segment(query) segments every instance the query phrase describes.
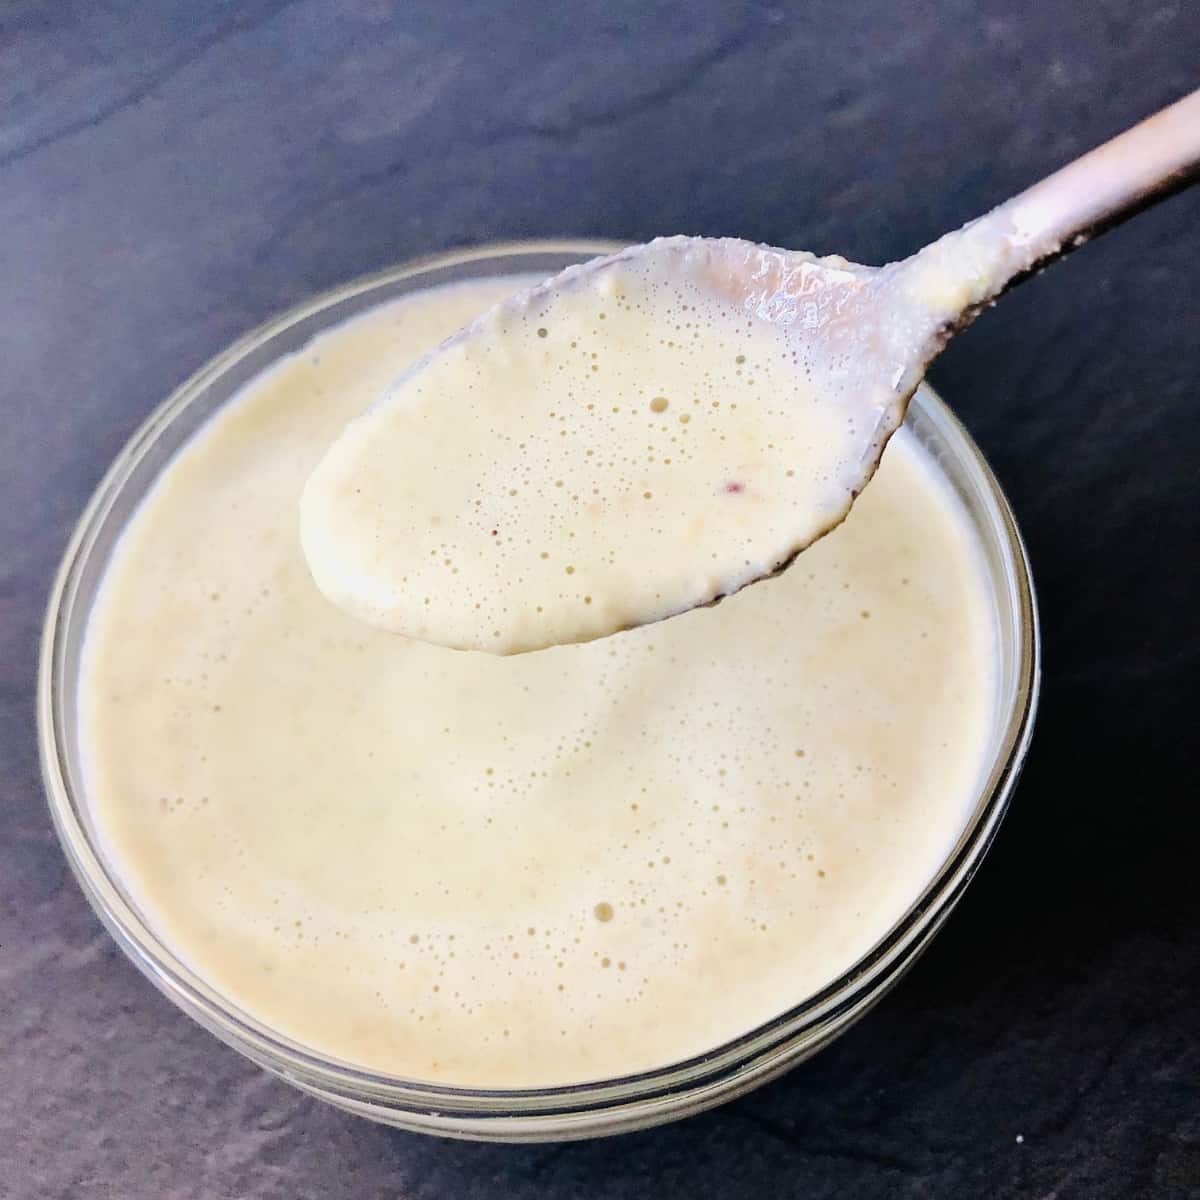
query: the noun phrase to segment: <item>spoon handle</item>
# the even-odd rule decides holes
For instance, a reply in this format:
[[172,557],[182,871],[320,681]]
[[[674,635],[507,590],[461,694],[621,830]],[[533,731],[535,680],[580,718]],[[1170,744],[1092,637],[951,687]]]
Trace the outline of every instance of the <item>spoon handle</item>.
[[1001,205],[994,214],[1008,216],[1025,251],[1029,266],[1009,281],[1008,286],[1048,262],[1062,256],[1094,236],[1200,179],[1200,90],[1196,90],[1086,154]]

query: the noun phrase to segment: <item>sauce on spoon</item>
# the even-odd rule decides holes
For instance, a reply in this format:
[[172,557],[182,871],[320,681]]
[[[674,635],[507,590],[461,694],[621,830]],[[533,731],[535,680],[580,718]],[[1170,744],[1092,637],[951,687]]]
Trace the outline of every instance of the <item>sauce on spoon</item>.
[[926,346],[963,301],[987,294],[989,275],[954,279],[929,258],[879,270],[728,239],[674,237],[584,264],[501,304],[415,366],[332,446],[308,482],[301,505],[304,550],[319,587],[337,604],[372,625],[447,646],[506,654],[595,638],[711,602],[777,570],[842,519],[871,474],[918,381]]

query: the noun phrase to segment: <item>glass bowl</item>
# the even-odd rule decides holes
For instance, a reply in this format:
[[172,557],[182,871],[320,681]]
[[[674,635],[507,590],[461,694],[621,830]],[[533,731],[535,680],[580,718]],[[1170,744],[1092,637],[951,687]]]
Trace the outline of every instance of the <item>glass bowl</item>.
[[925,385],[915,395],[906,421],[935,458],[964,502],[984,553],[994,601],[1000,665],[989,766],[966,828],[934,879],[883,940],[844,974],[782,1015],[697,1058],[641,1074],[561,1087],[510,1090],[457,1088],[408,1080],[340,1062],[283,1037],[214,990],[164,945],[106,862],[91,818],[80,762],[77,710],[81,649],[88,618],[112,548],[130,517],[165,465],[199,425],[257,374],[320,332],[376,304],[433,286],[476,278],[535,272],[549,273],[615,248],[613,243],[566,240],[494,245],[425,257],[332,290],[261,326],[202,368],[148,417],[104,476],[72,536],[50,595],[39,668],[38,721],[42,768],[51,814],[66,856],[88,899],[123,951],[158,988],[196,1021],[264,1068],[306,1091],[354,1113],[405,1128],[456,1137],[514,1141],[559,1140],[618,1133],[693,1114],[764,1083],[820,1049],[862,1016],[898,981],[943,923],[972,877],[1003,817],[1031,736],[1039,682],[1039,637],[1035,600],[1026,552],[1008,504],[980,451],[941,400]]

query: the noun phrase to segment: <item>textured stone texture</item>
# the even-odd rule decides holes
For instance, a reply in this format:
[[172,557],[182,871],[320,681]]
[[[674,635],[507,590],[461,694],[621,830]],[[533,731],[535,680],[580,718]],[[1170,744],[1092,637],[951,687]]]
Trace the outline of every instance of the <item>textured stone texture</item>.
[[971,892],[923,963],[871,1017],[825,1054],[755,1095],[691,1122],[606,1143],[530,1148],[455,1145],[378,1128],[325,1108],[261,1074],[177,1013],[120,957],[70,879],[44,811],[34,753],[33,676],[43,597],[72,522],[111,457],[153,403],[231,338],[313,291],[420,251],[500,237],[573,233],[638,238],[674,231],[735,234],[875,261],[902,255],[1199,82],[1200,15],[1191,0],[915,0],[570,4],[276,0],[8,0],[0,6],[0,1072],[0,1196],[16,1198],[752,1196],[1180,1197],[1200,1195],[1199,907],[1195,865],[1200,564],[1200,195],[1181,196],[1027,286],[952,348],[933,374],[994,462],[1024,526],[1041,588],[1047,676],[1039,733],[1012,814]]

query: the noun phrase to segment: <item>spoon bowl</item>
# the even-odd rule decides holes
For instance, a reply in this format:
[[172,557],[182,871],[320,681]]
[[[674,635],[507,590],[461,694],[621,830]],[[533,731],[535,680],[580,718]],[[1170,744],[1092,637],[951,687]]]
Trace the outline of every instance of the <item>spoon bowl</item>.
[[511,653],[593,638],[712,602],[780,569],[842,519],[873,471],[919,377],[905,370],[907,327],[871,318],[885,272],[740,241],[675,237],[652,242],[576,267],[499,305],[411,368],[370,411],[350,425],[311,476],[302,498],[301,525],[305,553],[321,590],[354,615],[381,627],[454,647]]

